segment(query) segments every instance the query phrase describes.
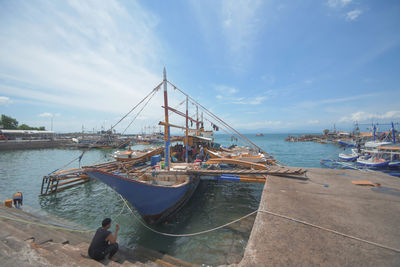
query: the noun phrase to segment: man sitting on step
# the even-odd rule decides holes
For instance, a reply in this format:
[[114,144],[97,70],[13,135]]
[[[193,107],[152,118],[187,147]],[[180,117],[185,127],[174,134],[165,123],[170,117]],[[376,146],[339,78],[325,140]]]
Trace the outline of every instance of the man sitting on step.
[[115,236],[111,231],[107,231],[111,226],[111,218],[105,218],[102,222],[102,227],[98,228],[93,238],[88,250],[88,253],[90,257],[98,261],[103,260],[109,253],[109,259],[114,261],[118,261],[118,258],[113,257],[118,250],[117,237],[119,229],[120,229],[118,224],[116,224]]

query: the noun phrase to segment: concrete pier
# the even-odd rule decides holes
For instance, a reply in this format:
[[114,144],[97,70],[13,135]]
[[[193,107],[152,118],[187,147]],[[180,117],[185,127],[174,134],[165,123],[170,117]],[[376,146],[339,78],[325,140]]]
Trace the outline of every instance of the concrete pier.
[[15,208],[7,208],[0,205],[0,266],[86,266],[92,267],[113,266],[165,266],[169,267],[178,266],[185,266],[190,267],[194,265],[162,253],[142,247],[138,245],[134,248],[128,248],[120,246],[120,248],[116,255],[119,259],[118,263],[106,259],[100,262],[91,259],[87,256],[87,252],[93,233],[65,231],[67,230],[49,228],[52,226],[67,227],[70,229],[77,229],[71,223],[51,217],[51,218],[27,213]]
[[48,140],[1,140],[0,143],[0,151],[13,150],[35,149],[56,148],[64,146],[71,143],[71,141],[69,140],[64,139],[54,140],[46,139]]
[[[244,256],[238,266],[400,266],[400,253],[392,250],[334,233],[328,231],[328,229],[400,250],[400,178],[373,171],[337,170],[310,168],[308,174],[309,180],[301,180],[269,176],[265,185],[259,208],[276,214],[258,212]],[[352,181],[366,180],[375,183],[380,183],[380,187],[354,185]],[[316,226],[301,223],[285,218],[277,216],[277,214],[300,220]]]

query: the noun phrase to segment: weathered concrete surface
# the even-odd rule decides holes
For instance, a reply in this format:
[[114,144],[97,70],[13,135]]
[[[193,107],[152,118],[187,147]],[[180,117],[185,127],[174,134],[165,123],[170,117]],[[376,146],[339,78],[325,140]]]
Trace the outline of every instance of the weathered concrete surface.
[[[0,266],[90,266],[88,267],[114,266],[194,266],[191,264],[164,254],[138,246],[132,249],[121,247],[116,255],[120,260],[118,264],[107,259],[100,262],[94,261],[87,256],[87,250],[93,234],[81,233],[49,228],[32,224],[31,223],[46,223],[51,221],[53,226],[57,221],[55,218],[47,219],[40,216],[33,215],[14,208],[7,208],[0,205]],[[30,222],[30,223],[20,222],[16,220],[25,220]],[[63,224],[63,221],[57,225]]]
[[0,151],[11,150],[15,150],[34,149],[55,148],[61,147],[66,145],[67,144],[71,143],[71,141],[69,140],[62,139],[60,140],[21,140],[17,141],[13,140],[4,140],[0,141]]
[[[395,177],[376,172],[366,172],[350,170],[309,169],[308,176],[310,180],[304,181],[287,178],[269,177],[265,186],[259,208],[311,223],[343,233],[398,249],[400,249],[400,179]],[[313,227],[268,214],[258,212],[246,250],[240,266],[391,266],[400,266],[400,253],[348,238]],[[374,183],[381,183],[381,188],[354,185],[350,182],[357,180],[368,180]]]

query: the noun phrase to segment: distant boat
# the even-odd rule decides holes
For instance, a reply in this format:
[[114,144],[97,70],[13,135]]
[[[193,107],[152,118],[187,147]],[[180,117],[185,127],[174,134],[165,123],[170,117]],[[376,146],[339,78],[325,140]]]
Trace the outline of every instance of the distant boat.
[[356,146],[356,142],[351,140],[338,140],[338,144],[342,146],[349,147],[354,147]]
[[352,153],[351,154],[341,153],[339,155],[339,159],[347,161],[355,161],[359,156],[355,149],[352,149]]
[[264,133],[257,133],[256,136],[260,136],[260,137],[265,135],[262,134]]
[[388,167],[389,163],[390,162],[382,158],[370,157],[361,157],[356,160],[357,164],[363,166],[375,168],[381,168]]

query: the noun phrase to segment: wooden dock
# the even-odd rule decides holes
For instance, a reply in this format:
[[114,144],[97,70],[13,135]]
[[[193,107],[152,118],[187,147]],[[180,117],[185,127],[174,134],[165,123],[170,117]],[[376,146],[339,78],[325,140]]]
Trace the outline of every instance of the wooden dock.
[[99,170],[105,172],[115,172],[134,173],[142,170],[141,166],[132,170],[128,171],[127,170],[132,168],[132,166],[142,163],[146,162],[150,157],[161,153],[163,148],[159,148],[144,155],[140,157],[133,159],[129,161],[113,161],[95,165],[89,166],[83,166],[85,167],[58,171],[45,176],[44,176],[42,180],[41,193],[42,196],[60,192],[66,189],[79,185],[86,183],[91,179],[85,173],[85,169],[94,169]]
[[[246,249],[244,256],[238,266],[400,266],[400,178],[373,171],[341,170],[322,169],[310,168],[307,173],[309,180],[286,179],[281,177],[270,175],[264,187],[259,209],[267,212],[258,212]],[[380,184],[380,187],[355,185],[352,181],[368,181],[373,185]]]

